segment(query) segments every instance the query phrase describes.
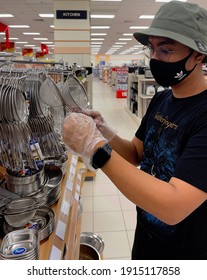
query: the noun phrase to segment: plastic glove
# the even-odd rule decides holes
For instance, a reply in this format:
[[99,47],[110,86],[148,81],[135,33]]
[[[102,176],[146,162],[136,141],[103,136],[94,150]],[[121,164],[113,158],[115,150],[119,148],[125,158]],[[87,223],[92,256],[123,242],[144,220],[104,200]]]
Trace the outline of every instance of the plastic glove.
[[87,110],[83,113],[93,118],[95,122],[98,129],[102,134],[108,141],[109,142],[114,138],[117,133],[116,129],[113,128],[108,125],[102,116],[100,112],[91,110]]
[[96,124],[92,118],[84,114],[80,113],[70,113],[64,121],[63,126],[62,137],[63,135],[63,140],[72,152],[77,154],[81,156],[83,161],[87,168],[94,172],[95,170],[91,164],[91,157],[95,151],[95,147],[97,143],[101,142],[107,143],[107,141],[96,127]]

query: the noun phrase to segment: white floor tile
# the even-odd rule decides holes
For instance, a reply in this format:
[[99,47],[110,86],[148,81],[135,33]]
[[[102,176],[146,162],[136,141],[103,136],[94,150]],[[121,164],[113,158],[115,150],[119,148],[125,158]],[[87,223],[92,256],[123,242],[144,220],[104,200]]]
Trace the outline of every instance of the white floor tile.
[[134,211],[123,211],[124,220],[125,222],[126,230],[134,230],[136,226],[136,212]]
[[87,196],[89,197],[85,196],[87,197],[82,198],[82,205],[84,214],[86,212],[92,212],[94,211],[93,202],[93,197],[91,196]]
[[135,211],[136,205],[133,203],[123,195],[122,195],[120,196],[119,197],[120,201],[122,210],[124,211],[126,210],[130,210]]
[[93,226],[94,222],[93,215],[92,211],[91,213],[87,212],[89,213],[82,213],[81,218],[81,232],[94,232],[94,228]]
[[120,231],[116,232],[99,232],[104,241],[105,246],[104,248],[103,255],[103,259],[120,259],[118,258],[126,259],[130,259],[131,251],[129,246],[128,239],[127,235],[125,231]]
[[132,250],[133,243],[134,239],[134,232],[136,231],[132,230],[129,230],[131,231],[127,231],[128,240],[129,240],[130,249]]
[[82,193],[81,195],[82,197],[87,196],[92,196],[93,192],[93,182],[89,181],[86,181],[86,183],[85,181],[82,189]]
[[94,202],[94,212],[114,211],[121,211],[121,206],[120,201],[118,196],[107,196],[107,198],[104,196],[97,196],[93,198]]
[[98,232],[113,231],[121,231],[125,230],[125,225],[122,213],[121,211],[115,211],[113,212],[95,212],[94,215],[94,230]]

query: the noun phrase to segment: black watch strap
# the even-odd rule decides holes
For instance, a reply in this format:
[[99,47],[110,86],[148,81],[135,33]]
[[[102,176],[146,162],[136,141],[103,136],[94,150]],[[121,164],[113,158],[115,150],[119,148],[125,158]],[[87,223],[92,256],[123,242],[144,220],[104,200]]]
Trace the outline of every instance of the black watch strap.
[[105,164],[110,158],[111,156],[112,148],[108,143],[103,146],[98,148],[95,152],[92,157],[92,167],[95,169],[102,168]]

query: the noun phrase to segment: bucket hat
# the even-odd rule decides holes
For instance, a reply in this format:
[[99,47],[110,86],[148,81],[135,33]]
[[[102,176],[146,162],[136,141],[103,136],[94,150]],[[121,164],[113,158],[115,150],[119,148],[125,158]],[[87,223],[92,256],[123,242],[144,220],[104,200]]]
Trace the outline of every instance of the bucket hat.
[[[176,1],[171,1],[161,6],[154,18],[152,22],[150,27],[147,29],[133,34],[136,40],[140,42],[141,44],[146,45],[148,44],[148,36],[157,36],[169,38],[177,41],[199,52],[207,55],[207,10],[194,3],[187,3]],[[205,57],[203,61],[207,61],[207,57]]]

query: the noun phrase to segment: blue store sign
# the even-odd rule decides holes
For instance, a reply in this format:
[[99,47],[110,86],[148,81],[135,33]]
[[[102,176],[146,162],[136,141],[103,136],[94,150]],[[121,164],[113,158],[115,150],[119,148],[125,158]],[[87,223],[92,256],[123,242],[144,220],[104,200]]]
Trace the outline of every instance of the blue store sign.
[[87,11],[81,10],[57,10],[56,13],[56,18],[59,19],[87,19]]

